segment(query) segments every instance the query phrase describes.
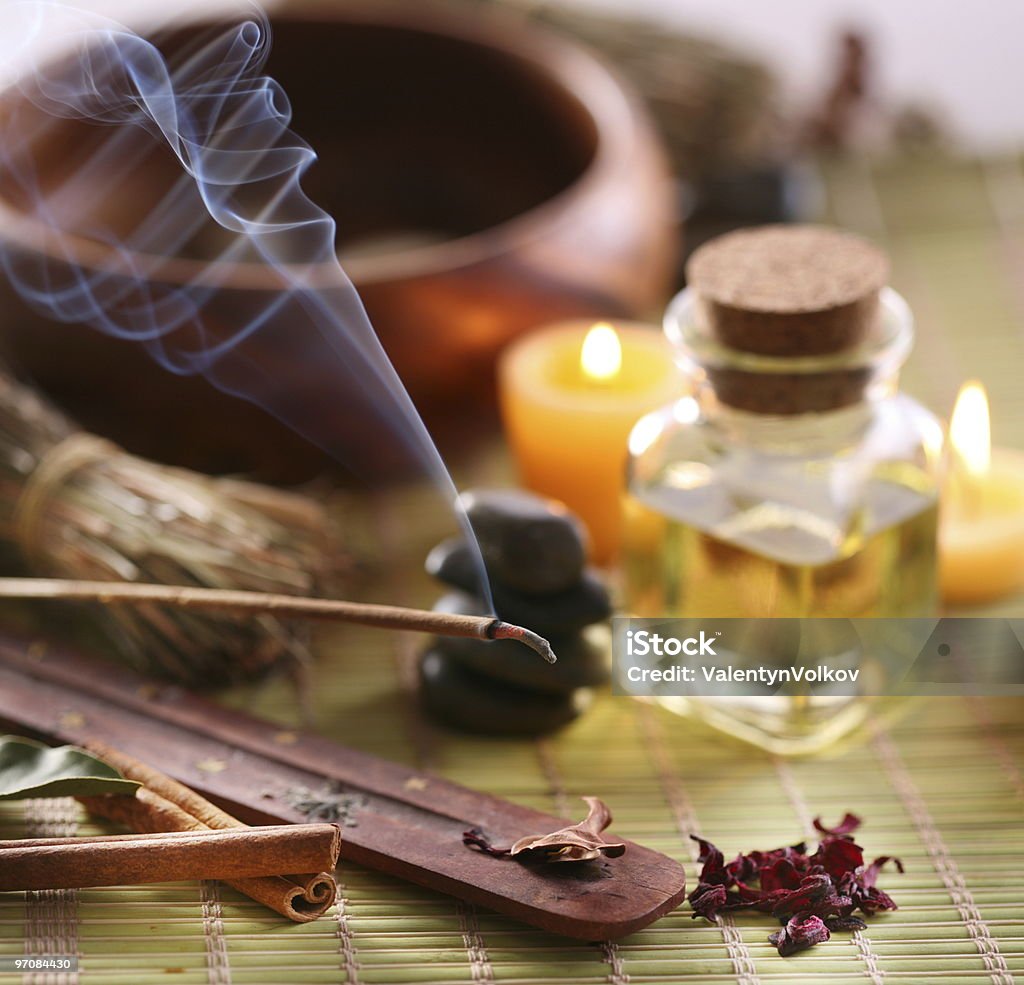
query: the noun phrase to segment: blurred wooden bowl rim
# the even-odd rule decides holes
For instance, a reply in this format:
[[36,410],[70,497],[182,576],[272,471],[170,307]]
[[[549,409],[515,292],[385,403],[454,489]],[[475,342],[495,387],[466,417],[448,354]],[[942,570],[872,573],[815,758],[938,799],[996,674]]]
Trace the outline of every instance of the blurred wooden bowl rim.
[[[358,0],[341,4],[308,0],[280,0],[267,6],[273,25],[362,25],[455,40],[503,59],[507,71],[559,103],[552,110],[594,130],[586,166],[568,186],[493,226],[387,255],[346,257],[344,263],[396,368],[429,420],[432,407],[461,386],[476,387],[482,375],[490,387],[496,353],[513,337],[541,323],[567,317],[632,317],[654,313],[670,292],[677,249],[677,203],[667,161],[644,106],[608,68],[582,46],[493,7],[461,8],[411,0]],[[155,378],[161,373],[134,344],[85,332],[56,334],[58,327],[12,298],[13,312],[0,329],[7,355],[88,424],[142,453],[174,463],[218,470],[218,452],[232,469],[243,466],[269,476],[295,473],[291,465],[318,461],[320,455],[302,440],[280,433],[271,444],[284,450],[281,462],[246,439],[247,421],[278,428],[263,412],[218,393],[203,380],[173,378],[173,391]],[[115,252],[94,240],[68,235],[58,253],[50,231],[0,197],[0,234],[6,248],[64,259],[67,247],[80,265],[90,268],[116,268]],[[276,288],[274,272],[258,262],[221,262],[216,279],[229,292],[260,292]],[[139,267],[159,267],[158,280],[172,285],[200,278],[207,262],[201,258],[135,256]],[[207,418],[195,427],[159,409],[169,392]],[[116,381],[140,374],[151,384],[122,395]],[[144,434],[132,425],[139,413],[150,416]],[[174,441],[165,435],[169,427],[183,431]],[[199,24],[218,20],[209,15],[195,18]],[[433,351],[424,355],[424,337]]]

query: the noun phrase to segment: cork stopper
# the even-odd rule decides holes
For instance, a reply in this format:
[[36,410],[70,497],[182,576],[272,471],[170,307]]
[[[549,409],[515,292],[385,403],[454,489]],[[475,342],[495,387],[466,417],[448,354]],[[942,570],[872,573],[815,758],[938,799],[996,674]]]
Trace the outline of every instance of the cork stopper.
[[780,225],[741,230],[716,238],[695,251],[687,265],[687,281],[700,299],[702,316],[709,331],[723,346],[761,355],[795,357],[828,354],[855,347],[867,337],[878,318],[879,292],[888,280],[889,266],[885,253],[859,236],[829,228],[805,225]]
[[867,241],[843,231],[808,225],[777,225],[737,231],[710,241],[695,252],[687,264],[687,279],[696,301],[696,312],[707,338],[726,352],[763,357],[756,368],[740,359],[726,360],[705,367],[718,399],[731,406],[756,413],[793,414],[831,410],[859,402],[872,377],[871,369],[852,356],[874,334],[881,317],[880,292],[888,280],[889,266],[885,253]]

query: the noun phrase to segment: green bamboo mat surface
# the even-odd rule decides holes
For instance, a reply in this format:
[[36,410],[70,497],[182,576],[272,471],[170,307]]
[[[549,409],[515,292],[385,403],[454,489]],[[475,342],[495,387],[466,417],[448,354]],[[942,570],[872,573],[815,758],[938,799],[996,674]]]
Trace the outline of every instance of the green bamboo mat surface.
[[[366,983],[555,983],[732,982],[1011,983],[1024,973],[1024,702],[1001,699],[917,701],[898,720],[874,722],[871,734],[820,759],[783,761],[741,747],[653,706],[603,695],[580,721],[553,738],[537,741],[480,740],[451,733],[420,718],[413,698],[418,639],[354,628],[322,634],[314,700],[320,729],[337,740],[554,813],[577,816],[580,794],[602,794],[616,813],[615,831],[682,860],[695,880],[690,833],[704,833],[728,852],[791,842],[807,833],[814,815],[836,820],[849,808],[867,818],[861,841],[869,854],[902,855],[908,872],[882,877],[902,908],[873,919],[867,931],[834,939],[790,960],[778,957],[766,940],[775,925],[766,917],[739,914],[717,926],[691,920],[687,906],[619,943],[578,943],[546,935],[510,920],[352,865],[340,869],[341,900],[328,916],[311,925],[289,926],[224,886],[205,883],[0,896],[0,956],[62,952],[81,955],[78,976],[0,976],[0,981],[68,983]],[[910,298],[920,321],[919,345],[906,374],[907,388],[941,412],[947,412],[962,378],[976,374],[991,388],[997,442],[1024,447],[1024,184],[1019,159],[981,162],[942,160],[832,166],[826,174],[828,216],[885,242],[895,258],[894,284]],[[439,592],[418,570],[422,556],[441,530],[438,512],[414,489],[357,506],[351,521],[385,558],[367,589],[368,598],[427,605]],[[66,801],[0,804],[0,838],[104,830]],[[233,694],[229,699],[287,723],[296,721],[292,695],[280,684]],[[509,480],[506,462],[497,454],[481,458],[456,477],[463,483]],[[1022,613],[1021,599],[988,610]]]

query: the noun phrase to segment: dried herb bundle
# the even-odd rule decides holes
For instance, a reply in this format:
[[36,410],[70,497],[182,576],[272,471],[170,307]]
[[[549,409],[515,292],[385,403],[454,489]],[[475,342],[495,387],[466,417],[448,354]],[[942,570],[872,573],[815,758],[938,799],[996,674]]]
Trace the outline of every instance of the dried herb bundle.
[[[111,443],[81,431],[37,394],[0,373],[0,542],[23,560],[32,573],[97,581],[121,580],[290,594],[318,594],[329,573],[341,571],[324,510],[308,498],[254,484],[203,476],[186,470],[161,466],[131,455]],[[139,668],[195,687],[253,678],[277,666],[296,666],[308,660],[303,631],[264,614],[244,621],[228,616],[154,606],[91,606],[118,654]]]
[[587,817],[577,824],[567,826],[545,835],[532,835],[521,838],[508,848],[496,848],[480,829],[475,828],[463,833],[463,844],[495,857],[509,857],[525,862],[543,862],[558,863],[588,861],[604,856],[613,858],[623,855],[625,844],[605,840],[601,834],[612,822],[611,812],[601,799],[585,796],[583,800],[588,804],[589,810]]
[[892,899],[875,885],[880,871],[891,860],[900,872],[904,871],[901,860],[884,855],[865,866],[862,848],[854,842],[852,834],[860,825],[862,819],[848,812],[837,826],[828,829],[816,818],[813,826],[823,835],[815,852],[809,855],[804,843],[778,849],[741,854],[728,864],[715,844],[693,835],[701,848],[699,860],[703,866],[698,885],[689,895],[694,917],[702,916],[714,922],[720,913],[748,909],[771,914],[783,923],[782,929],[770,935],[769,940],[784,957],[829,939],[831,930],[862,930],[868,925],[854,913],[859,909],[865,916],[897,908]]

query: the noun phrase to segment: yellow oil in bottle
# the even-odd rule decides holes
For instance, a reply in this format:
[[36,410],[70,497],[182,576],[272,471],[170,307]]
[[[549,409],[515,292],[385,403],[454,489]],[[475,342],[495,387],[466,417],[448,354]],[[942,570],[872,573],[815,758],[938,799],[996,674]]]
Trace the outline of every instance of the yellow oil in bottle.
[[[823,559],[799,552],[768,554],[749,549],[647,507],[635,497],[629,497],[625,558],[628,612],[634,616],[721,617],[923,617],[934,613],[936,590],[935,532],[937,508],[933,503],[917,513],[872,533],[851,535],[832,556]],[[771,523],[781,519],[765,506],[756,522]]]
[[[899,465],[866,488],[857,508],[848,514],[800,507],[782,496],[743,501],[705,494],[691,482],[675,483],[670,472],[626,496],[623,571],[626,611],[632,616],[696,618],[823,617],[926,617],[934,614],[937,605],[936,562],[937,505],[932,481],[911,465]],[[861,696],[810,694],[806,695],[659,699],[674,710],[697,713],[719,727],[781,753],[811,751],[850,731],[868,709]],[[765,663],[768,650],[762,633],[752,632],[747,655],[752,663]],[[820,641],[821,657],[842,657],[828,639],[827,629]],[[779,659],[788,665],[793,654],[784,647]]]

